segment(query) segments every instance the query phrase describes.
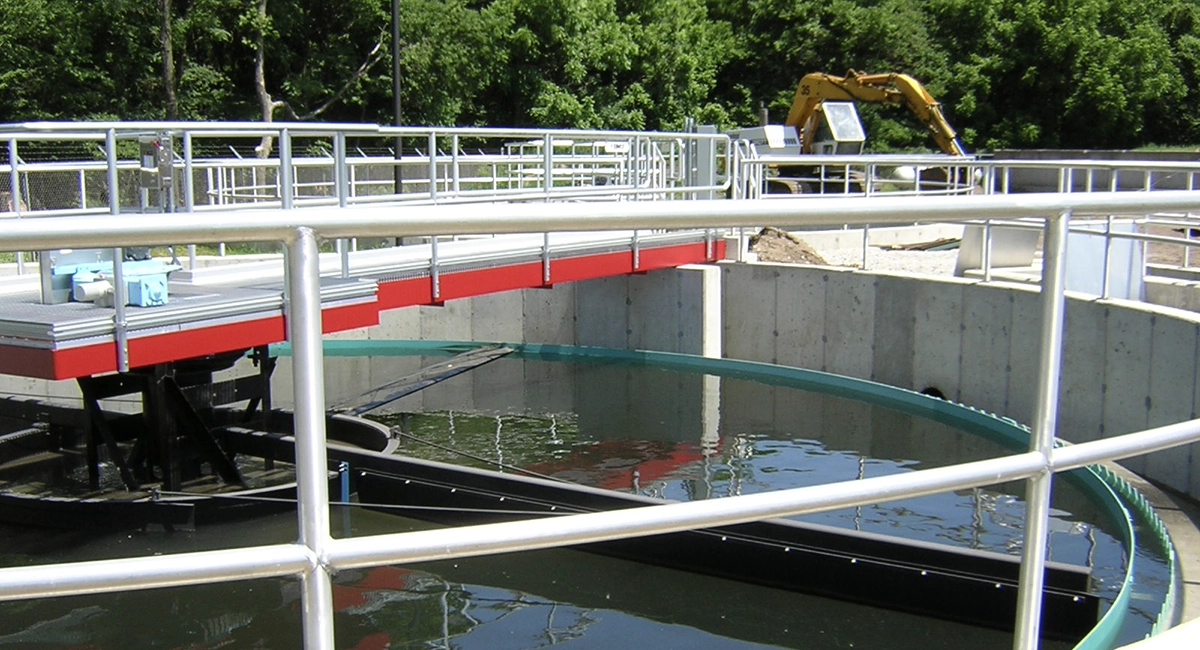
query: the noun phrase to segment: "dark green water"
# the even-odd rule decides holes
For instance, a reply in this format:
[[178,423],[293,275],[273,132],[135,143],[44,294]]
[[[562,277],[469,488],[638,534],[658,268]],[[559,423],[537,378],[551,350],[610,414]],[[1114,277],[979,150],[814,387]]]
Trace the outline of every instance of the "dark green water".
[[[375,415],[405,433],[400,453],[490,468],[526,467],[546,476],[678,500],[713,498],[902,472],[1003,455],[1003,447],[939,423],[854,401],[750,382],[614,364],[584,365],[504,359],[403,399]],[[334,579],[338,648],[756,648],[962,648],[1009,648],[1009,634],[563,550],[555,550],[452,562],[342,572]],[[261,580],[126,594],[0,604],[0,648],[300,648],[299,588],[293,580]],[[806,516],[819,523],[1007,553],[1020,553],[1023,506],[1021,485],[998,486]],[[213,527],[190,533],[137,532],[102,536],[0,529],[3,562],[7,565],[183,551],[295,540],[294,516],[284,515],[250,523]],[[1111,595],[1120,581],[1125,556],[1101,515],[1066,481],[1057,481],[1050,547],[1052,560],[1093,566],[1096,592]],[[418,356],[369,359],[328,359],[327,393],[330,404],[353,402],[370,388],[423,364]],[[334,508],[336,536],[412,530],[424,525],[404,518],[350,508]],[[1138,623],[1147,614],[1135,613],[1129,638],[1140,638]],[[1144,580],[1148,592],[1160,577],[1151,566]]]

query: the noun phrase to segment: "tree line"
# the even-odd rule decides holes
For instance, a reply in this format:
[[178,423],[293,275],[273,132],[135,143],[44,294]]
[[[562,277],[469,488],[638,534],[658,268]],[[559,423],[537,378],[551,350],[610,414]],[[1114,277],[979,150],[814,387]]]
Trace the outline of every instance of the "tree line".
[[[1188,0],[399,0],[400,47],[392,52],[392,0],[5,0],[0,5],[0,122],[58,119],[311,120],[392,123],[392,57],[399,57],[403,123],[423,125],[522,126],[678,130],[688,116],[724,127],[753,125],[761,107],[782,122],[799,78],[809,72],[904,72],[920,79],[940,102],[968,149],[1173,146],[1200,144],[1200,2]],[[862,106],[872,148],[879,150],[917,150],[931,146],[911,118],[893,107]]]

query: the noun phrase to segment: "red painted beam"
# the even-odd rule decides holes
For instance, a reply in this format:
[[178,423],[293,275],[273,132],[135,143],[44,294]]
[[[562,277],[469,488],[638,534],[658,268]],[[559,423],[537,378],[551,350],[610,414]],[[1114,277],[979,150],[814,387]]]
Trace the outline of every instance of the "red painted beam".
[[[328,333],[378,325],[380,311],[410,306],[436,304],[449,300],[519,289],[543,287],[553,284],[635,273],[723,259],[725,246],[723,240],[717,239],[710,248],[703,242],[644,248],[639,251],[639,264],[634,269],[633,252],[628,250],[555,259],[551,260],[551,283],[544,282],[542,261],[535,261],[481,269],[444,273],[439,276],[439,296],[434,297],[432,279],[427,275],[403,279],[379,281],[375,300],[325,308],[322,312],[322,331]],[[129,361],[132,368],[278,342],[286,339],[286,322],[280,314],[241,321],[133,336],[129,341]],[[116,350],[112,341],[53,349],[0,343],[0,373],[41,379],[67,379],[116,371]]]

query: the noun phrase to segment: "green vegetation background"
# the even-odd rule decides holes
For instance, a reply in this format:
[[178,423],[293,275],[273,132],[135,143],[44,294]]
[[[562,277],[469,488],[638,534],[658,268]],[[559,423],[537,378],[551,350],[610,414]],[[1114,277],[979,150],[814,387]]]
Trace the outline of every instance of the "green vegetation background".
[[[781,122],[800,77],[809,72],[903,72],[916,76],[941,101],[969,151],[1024,147],[1122,148],[1200,143],[1200,2],[1182,0],[400,0],[402,115],[408,124],[675,129],[689,116],[725,127],[755,124],[760,104]],[[318,120],[392,122],[391,0],[3,0],[0,4],[0,123],[50,119]],[[893,107],[862,108],[874,150],[917,150],[932,146],[911,118]]]

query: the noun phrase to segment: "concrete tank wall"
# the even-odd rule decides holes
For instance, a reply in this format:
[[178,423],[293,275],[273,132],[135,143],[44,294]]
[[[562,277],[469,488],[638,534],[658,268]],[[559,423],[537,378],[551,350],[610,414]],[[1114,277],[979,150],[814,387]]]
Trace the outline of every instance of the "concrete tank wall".
[[[646,273],[563,284],[548,288],[506,292],[450,301],[441,306],[418,306],[383,312],[380,325],[331,335],[329,339],[400,339],[538,343],[656,350],[719,357],[721,353],[720,313],[721,280],[717,266],[692,265]],[[370,385],[377,386],[418,370],[424,361],[419,357],[327,358],[325,378],[327,404],[332,407],[360,395],[364,377],[370,377]],[[471,402],[480,405],[501,397],[489,389],[485,373],[478,373],[479,381],[455,382],[457,389],[472,392]],[[278,404],[291,404],[290,359],[284,358],[277,369],[273,389]],[[536,385],[549,385],[554,381],[532,381]],[[442,408],[435,404],[422,404],[422,408]]]
[[[792,365],[868,379],[917,390],[936,388],[947,398],[1027,423],[1033,419],[1041,303],[1036,288],[951,278],[938,280],[834,269],[772,264],[723,264],[725,356]],[[1195,418],[1200,396],[1200,366],[1197,362],[1200,314],[1132,302],[1071,297],[1068,301],[1058,431],[1063,440],[1082,442]],[[1200,499],[1200,444],[1128,460],[1125,465],[1181,492]]]

